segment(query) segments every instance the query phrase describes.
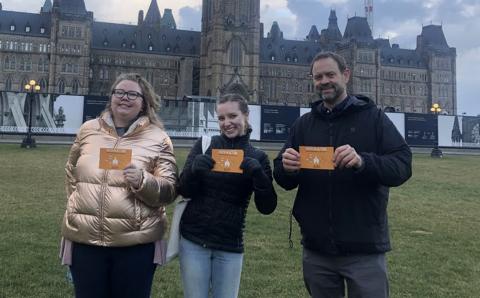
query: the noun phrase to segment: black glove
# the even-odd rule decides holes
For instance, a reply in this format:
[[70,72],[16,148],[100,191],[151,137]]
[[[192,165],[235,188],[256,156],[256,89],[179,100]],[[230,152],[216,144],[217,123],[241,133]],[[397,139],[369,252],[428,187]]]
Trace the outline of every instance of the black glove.
[[244,172],[245,175],[252,178],[259,175],[260,174],[262,174],[262,167],[258,160],[250,157],[245,157],[240,166],[240,167]]
[[195,156],[192,163],[192,173],[196,175],[200,174],[204,174],[206,172],[210,171],[213,167],[215,163],[215,162],[209,155],[201,154],[200,154]]
[[245,176],[252,178],[253,182],[254,189],[267,189],[271,183],[270,179],[268,177],[264,172],[260,163],[257,159],[252,158],[248,157],[245,157],[240,167],[244,172]]

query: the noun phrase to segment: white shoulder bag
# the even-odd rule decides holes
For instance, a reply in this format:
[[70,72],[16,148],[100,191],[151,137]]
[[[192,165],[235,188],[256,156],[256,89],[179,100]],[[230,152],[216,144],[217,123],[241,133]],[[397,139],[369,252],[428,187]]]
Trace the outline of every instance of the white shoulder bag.
[[[183,213],[190,199],[188,198],[180,198],[176,200],[176,204],[173,213],[173,217],[171,222],[166,255],[166,261],[167,263],[171,261],[178,256],[179,251],[180,231],[180,221]],[[202,155],[206,152],[211,142],[211,137],[204,135],[202,138]]]

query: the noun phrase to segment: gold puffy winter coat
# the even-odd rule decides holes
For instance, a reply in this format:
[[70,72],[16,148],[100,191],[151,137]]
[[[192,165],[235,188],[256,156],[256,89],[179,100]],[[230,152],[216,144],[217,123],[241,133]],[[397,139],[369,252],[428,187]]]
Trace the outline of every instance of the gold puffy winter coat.
[[[164,206],[173,201],[176,195],[177,169],[171,140],[162,129],[150,123],[148,117],[141,117],[134,122],[123,136],[118,137],[110,113],[104,113],[100,118],[86,122],[81,126],[70,152],[66,166],[66,190],[68,200],[62,226],[62,235],[71,241],[98,246],[129,246],[157,241],[161,239],[165,231],[167,223]],[[143,181],[140,189],[133,189],[126,184],[121,170],[104,170],[99,168],[99,156],[100,148],[132,149],[132,163],[143,170]]]

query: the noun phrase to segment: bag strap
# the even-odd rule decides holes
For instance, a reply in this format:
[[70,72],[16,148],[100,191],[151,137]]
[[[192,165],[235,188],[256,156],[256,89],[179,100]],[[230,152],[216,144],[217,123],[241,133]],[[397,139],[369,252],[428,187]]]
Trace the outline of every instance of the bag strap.
[[202,154],[206,154],[205,153],[208,149],[210,147],[211,141],[211,137],[207,135],[202,135]]

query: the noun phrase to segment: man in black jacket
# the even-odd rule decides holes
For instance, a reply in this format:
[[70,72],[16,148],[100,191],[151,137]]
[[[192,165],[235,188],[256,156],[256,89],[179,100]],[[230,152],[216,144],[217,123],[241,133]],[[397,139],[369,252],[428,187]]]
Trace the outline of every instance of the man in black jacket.
[[[393,124],[383,112],[368,97],[348,95],[345,89],[351,75],[342,56],[329,52],[317,54],[313,60],[311,69],[314,85],[321,99],[314,103],[310,112],[297,119],[292,127],[287,141],[274,162],[274,177],[278,184],[287,190],[298,188],[293,210],[293,214],[298,222],[302,233],[304,282],[311,297],[344,297],[344,284],[346,280],[349,297],[388,297],[388,283],[385,253],[390,250],[387,214],[389,187],[401,185],[411,177],[411,151]],[[332,150],[333,154],[326,163],[333,162],[331,170],[306,168],[304,161],[300,159],[300,147],[323,151]]]

